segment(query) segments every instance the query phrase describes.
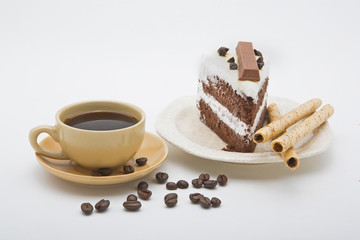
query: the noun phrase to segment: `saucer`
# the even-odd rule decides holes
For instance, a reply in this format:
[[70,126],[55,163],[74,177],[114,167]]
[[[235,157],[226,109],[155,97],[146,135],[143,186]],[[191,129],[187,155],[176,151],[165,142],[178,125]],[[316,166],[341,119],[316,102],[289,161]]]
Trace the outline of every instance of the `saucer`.
[[[126,174],[123,172],[122,167],[113,170],[112,174],[109,176],[92,176],[92,171],[82,167],[70,160],[59,160],[50,158],[35,154],[38,161],[42,167],[52,174],[58,177],[73,182],[94,185],[107,185],[128,182],[142,177],[148,174],[161,165],[167,157],[168,153],[168,148],[165,142],[159,137],[146,131],[143,142],[139,150],[132,159],[127,162],[126,165],[132,165],[135,169],[134,173]],[[61,150],[61,146],[50,137],[46,137],[38,144],[42,147],[48,150],[56,152]],[[138,167],[134,160],[141,157],[145,157],[148,159],[146,165]]]
[[[273,152],[270,146],[270,141],[262,144],[257,144],[256,148],[254,153],[247,153],[231,152],[220,150],[226,146],[226,145],[216,134],[200,121],[195,96],[186,96],[176,100],[166,107],[158,116],[155,123],[155,127],[159,135],[172,144],[178,147],[186,152],[196,156],[211,160],[243,164],[257,164],[279,162],[283,162],[280,154]],[[294,145],[298,156],[301,159],[317,155],[325,151],[330,145],[332,138],[332,134],[330,126],[327,121],[317,129]],[[289,99],[277,97],[268,97],[268,104],[275,103],[277,104],[282,115],[290,111],[300,105],[300,104]]]

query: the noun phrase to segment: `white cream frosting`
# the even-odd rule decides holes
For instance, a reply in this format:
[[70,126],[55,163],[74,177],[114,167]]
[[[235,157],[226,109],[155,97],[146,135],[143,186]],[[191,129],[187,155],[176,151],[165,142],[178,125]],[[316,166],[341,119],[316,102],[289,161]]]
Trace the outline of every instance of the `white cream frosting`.
[[[224,81],[228,82],[237,93],[243,97],[247,96],[253,98],[254,103],[257,103],[258,97],[258,93],[261,89],[266,79],[269,75],[269,63],[267,59],[263,56],[264,60],[264,65],[260,71],[260,81],[256,82],[248,81],[242,81],[238,80],[238,70],[230,70],[227,60],[234,56],[235,63],[238,63],[238,58],[236,53],[227,53],[225,57],[220,56],[215,50],[211,53],[205,54],[202,58],[201,65],[199,73],[199,79],[208,85],[208,78],[211,81],[217,81],[216,75],[217,76]],[[256,56],[256,60],[260,57]]]
[[208,105],[217,117],[227,125],[234,131],[239,135],[244,136],[249,134],[248,139],[251,140],[252,138],[261,116],[261,114],[266,106],[267,98],[267,92],[264,97],[262,104],[259,109],[256,115],[253,125],[249,125],[245,123],[231,113],[227,108],[222,105],[213,97],[205,93],[204,94],[202,83],[203,82],[199,81],[199,85],[197,99],[197,103],[201,99]]

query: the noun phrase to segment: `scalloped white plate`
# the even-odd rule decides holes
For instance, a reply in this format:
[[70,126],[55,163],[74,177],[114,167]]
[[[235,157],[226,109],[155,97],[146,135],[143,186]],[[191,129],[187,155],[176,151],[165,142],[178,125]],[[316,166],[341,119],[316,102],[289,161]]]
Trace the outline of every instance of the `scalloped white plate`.
[[[165,139],[170,143],[193,155],[207,159],[234,163],[247,164],[257,164],[279,162],[283,161],[278,153],[274,153],[270,147],[270,141],[266,143],[257,145],[254,153],[247,153],[229,152],[220,150],[227,145],[221,139],[199,120],[199,114],[196,105],[196,98],[193,96],[186,96],[178,99],[167,106],[158,116],[155,123],[155,127],[159,135]],[[295,148],[299,158],[301,159],[317,155],[325,151],[330,145],[332,138],[332,132],[328,122],[326,122],[313,132],[296,144]],[[273,103],[277,104],[282,115],[288,112],[300,104],[288,99],[277,97],[268,97],[268,104]]]

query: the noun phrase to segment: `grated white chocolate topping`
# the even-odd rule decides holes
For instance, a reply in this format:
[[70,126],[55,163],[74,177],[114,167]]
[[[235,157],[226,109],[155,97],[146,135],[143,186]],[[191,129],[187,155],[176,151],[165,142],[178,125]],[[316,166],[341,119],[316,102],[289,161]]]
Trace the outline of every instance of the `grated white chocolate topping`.
[[[207,84],[208,80],[213,81],[217,81],[216,76],[225,81],[228,82],[237,93],[238,94],[243,97],[251,97],[254,103],[257,103],[258,97],[258,93],[261,89],[266,79],[269,75],[269,63],[267,59],[263,56],[264,61],[264,65],[260,71],[260,81],[256,82],[250,81],[242,81],[238,80],[238,70],[230,70],[228,60],[232,57],[234,57],[236,63],[238,64],[238,58],[236,53],[227,53],[225,57],[220,56],[215,50],[213,52],[203,55],[201,62],[199,74],[199,80]],[[260,58],[256,55],[256,59]]]

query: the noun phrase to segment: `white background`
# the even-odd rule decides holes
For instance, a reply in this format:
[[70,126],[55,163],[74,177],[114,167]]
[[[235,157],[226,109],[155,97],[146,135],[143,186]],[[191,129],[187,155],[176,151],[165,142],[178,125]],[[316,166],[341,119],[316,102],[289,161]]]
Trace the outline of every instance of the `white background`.
[[[359,3],[354,1],[153,1],[0,1],[0,109],[1,183],[0,239],[131,239],[194,239],[200,237],[204,239],[360,239],[360,162],[358,154],[360,135],[360,113],[358,104],[360,99],[359,56],[360,28]],[[298,169],[292,172],[282,164],[254,165],[239,165],[216,162],[191,156],[170,145],[168,159],[158,170],[142,179],[149,182],[154,197],[145,202],[139,212],[126,212],[121,205],[127,195],[134,192],[138,181],[110,186],[89,186],[72,183],[52,176],[39,165],[28,142],[28,132],[32,127],[42,124],[53,124],[56,111],[65,105],[82,100],[105,99],[131,102],[143,108],[147,115],[147,131],[155,133],[154,123],[159,112],[173,100],[186,95],[194,95],[197,87],[197,74],[201,53],[225,46],[234,49],[238,40],[253,41],[255,46],[271,59],[270,95],[285,97],[301,103],[316,96],[335,107],[335,115],[329,120],[334,136],[330,149],[322,155],[302,160]],[[187,194],[198,191],[191,187],[185,190],[177,190],[180,203],[173,209],[166,208],[162,198],[168,192],[163,185],[156,184],[153,180],[157,171],[169,172],[171,182],[183,179],[190,181],[202,172],[208,172],[214,178],[221,172],[229,176],[229,185],[213,190],[200,190],[205,195],[219,197],[224,202],[220,208],[206,210],[189,202]],[[94,203],[103,198],[110,199],[111,205],[107,212],[84,217],[79,208],[82,202]]]

